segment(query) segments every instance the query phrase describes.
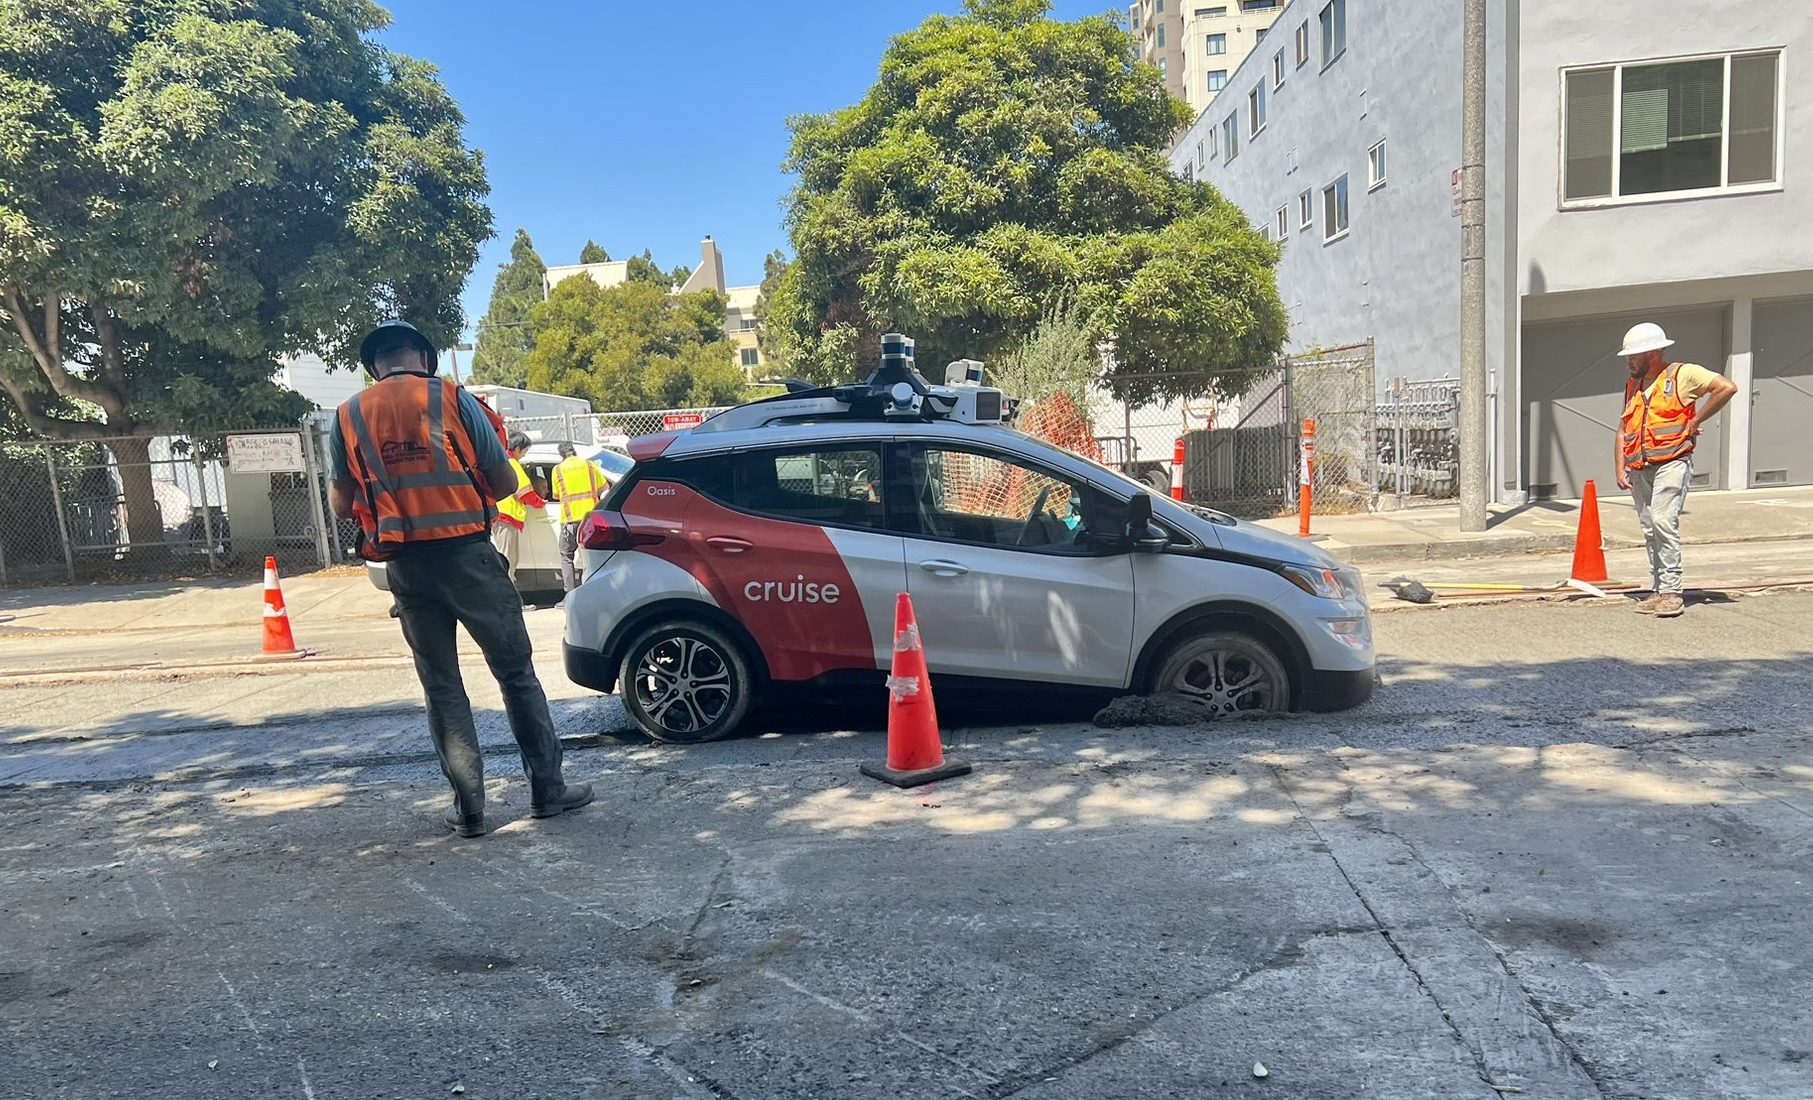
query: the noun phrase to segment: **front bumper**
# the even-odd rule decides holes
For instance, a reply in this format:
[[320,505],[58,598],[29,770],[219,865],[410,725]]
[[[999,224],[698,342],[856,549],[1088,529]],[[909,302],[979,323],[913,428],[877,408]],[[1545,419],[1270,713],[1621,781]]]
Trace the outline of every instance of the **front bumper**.
[[616,686],[616,670],[601,652],[592,649],[575,646],[569,643],[563,643],[563,656],[565,672],[569,680],[577,685],[608,694],[614,691]]

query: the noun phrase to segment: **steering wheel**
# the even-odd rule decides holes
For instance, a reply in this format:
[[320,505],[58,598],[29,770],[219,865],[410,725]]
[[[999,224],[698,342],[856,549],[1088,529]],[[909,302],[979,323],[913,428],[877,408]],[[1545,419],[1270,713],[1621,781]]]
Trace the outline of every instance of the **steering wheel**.
[[1052,486],[1048,485],[1041,489],[1035,500],[1027,520],[1020,533],[1015,545],[1020,546],[1026,545],[1028,539],[1033,532],[1040,529],[1039,523],[1043,510],[1051,491]]

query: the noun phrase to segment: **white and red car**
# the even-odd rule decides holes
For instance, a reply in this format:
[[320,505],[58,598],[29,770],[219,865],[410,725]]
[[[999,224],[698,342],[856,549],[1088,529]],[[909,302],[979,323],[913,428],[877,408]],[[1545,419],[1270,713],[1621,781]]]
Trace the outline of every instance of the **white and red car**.
[[731,409],[692,429],[632,440],[634,466],[582,529],[585,582],[568,596],[564,663],[572,681],[604,692],[620,688],[629,714],[650,737],[669,742],[703,742],[730,734],[771,684],[879,680],[891,664],[896,593],[911,593],[932,674],[1119,690],[1185,692],[1222,711],[1344,708],[1369,698],[1374,682],[1371,624],[1358,573],[1306,542],[1154,495],[1142,484],[999,424],[1012,405],[993,389],[927,386],[906,360],[906,372],[855,386],[792,394]]

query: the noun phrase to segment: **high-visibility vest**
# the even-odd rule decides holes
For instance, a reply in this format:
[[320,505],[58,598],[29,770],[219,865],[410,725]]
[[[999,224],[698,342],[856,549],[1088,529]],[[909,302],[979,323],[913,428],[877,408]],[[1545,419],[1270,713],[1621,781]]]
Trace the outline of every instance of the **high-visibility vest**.
[[384,560],[405,544],[448,539],[488,531],[491,518],[490,496],[476,467],[476,449],[459,413],[458,388],[437,378],[420,375],[394,375],[369,386],[338,408],[338,420],[355,489],[353,511],[363,533],[361,554],[369,560]]
[[528,511],[526,505],[516,494],[532,484],[525,469],[516,458],[510,457],[510,464],[515,474],[516,484],[511,494],[498,500],[496,505],[499,516],[519,529],[525,527]]
[[609,488],[608,478],[596,464],[577,455],[562,460],[552,472],[551,489],[560,505],[562,523],[576,523],[583,519],[600,501]]
[[1681,458],[1693,451],[1696,442],[1690,429],[1696,404],[1682,401],[1679,394],[1678,364],[1670,364],[1652,385],[1643,388],[1635,377],[1627,381],[1621,428],[1622,457],[1625,469],[1637,469]]

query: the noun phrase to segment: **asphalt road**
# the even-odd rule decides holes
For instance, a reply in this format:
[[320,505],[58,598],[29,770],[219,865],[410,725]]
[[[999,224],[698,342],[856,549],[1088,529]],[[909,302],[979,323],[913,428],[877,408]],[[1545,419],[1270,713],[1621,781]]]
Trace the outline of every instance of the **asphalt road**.
[[767,715],[749,738],[687,750],[651,745],[630,734],[617,704],[550,681],[572,775],[598,783],[600,803],[566,819],[532,822],[494,692],[473,669],[501,830],[481,841],[456,841],[437,828],[445,790],[425,740],[409,667],[386,655],[300,667],[45,677],[0,688],[0,1079],[28,1097],[1134,1097],[1140,1096],[1813,1098],[1813,949],[1805,935],[1807,883],[1813,880],[1813,646],[1805,635],[1813,594],[1783,593],[1702,604],[1672,623],[1593,603],[1412,610],[1378,618],[1384,687],[1361,711],[1182,730],[1098,730],[1073,714],[1016,701],[1007,712],[946,705],[952,750],[976,763],[975,775],[911,793],[871,784],[854,767],[883,753],[874,713],[805,704]]

